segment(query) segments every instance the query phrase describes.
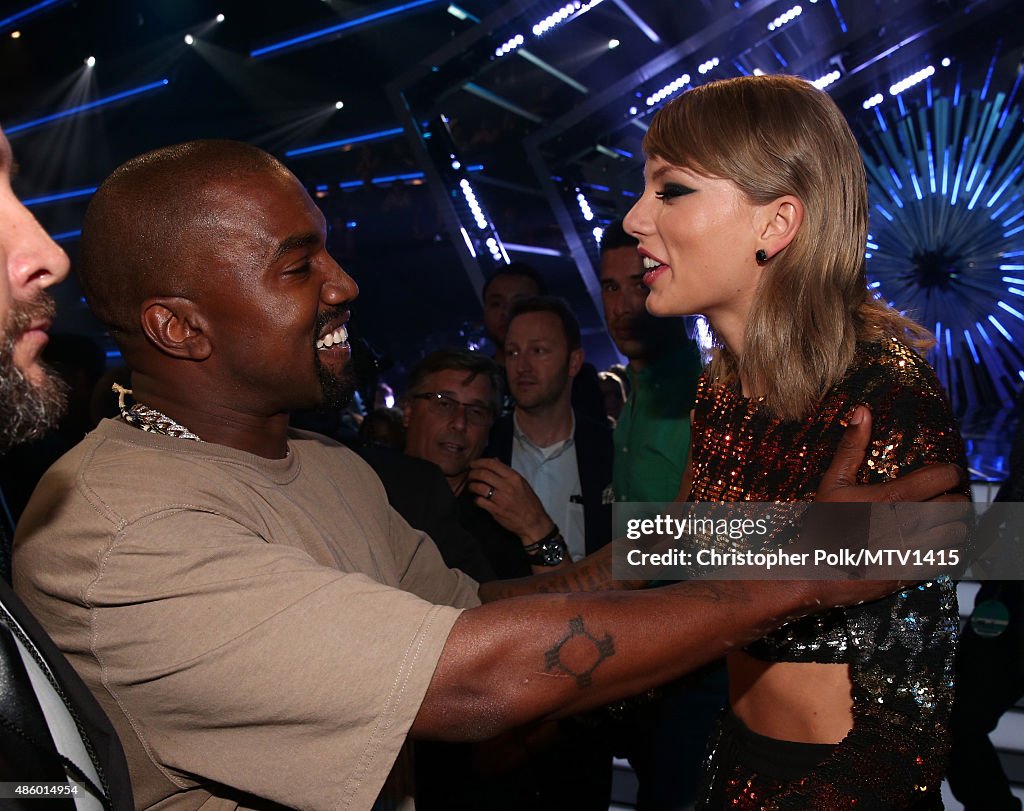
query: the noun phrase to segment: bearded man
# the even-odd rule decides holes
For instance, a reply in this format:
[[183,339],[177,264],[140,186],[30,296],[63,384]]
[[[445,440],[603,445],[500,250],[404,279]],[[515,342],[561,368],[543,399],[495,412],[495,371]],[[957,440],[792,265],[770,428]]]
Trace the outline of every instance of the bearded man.
[[[107,718],[78,676],[10,587],[10,537],[0,517],[0,561],[4,576],[0,580],[0,778],[4,808],[29,809],[37,805],[39,794],[31,791],[45,781],[67,788],[57,799],[68,808],[114,808],[125,811],[134,807],[123,753]],[[55,304],[45,289],[63,280],[68,272],[68,259],[15,196],[10,183],[15,166],[10,145],[0,129],[0,346],[0,453],[37,436],[56,423],[64,407],[63,385],[43,366],[39,359],[55,314]],[[56,556],[50,565],[60,566]]]

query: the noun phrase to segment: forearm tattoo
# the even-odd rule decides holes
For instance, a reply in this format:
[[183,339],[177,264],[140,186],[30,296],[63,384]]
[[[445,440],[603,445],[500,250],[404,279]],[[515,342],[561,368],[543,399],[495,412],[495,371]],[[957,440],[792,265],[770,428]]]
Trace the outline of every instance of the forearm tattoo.
[[604,660],[614,655],[615,648],[612,636],[606,633],[603,639],[598,639],[585,628],[582,616],[576,616],[569,621],[569,633],[545,653],[545,671],[559,671],[573,677],[580,688],[588,687],[592,682],[593,673]]

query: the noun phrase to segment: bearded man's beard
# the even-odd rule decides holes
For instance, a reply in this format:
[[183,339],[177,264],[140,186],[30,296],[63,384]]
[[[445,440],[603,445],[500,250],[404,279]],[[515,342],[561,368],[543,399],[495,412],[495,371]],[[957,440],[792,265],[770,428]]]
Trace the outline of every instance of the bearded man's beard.
[[343,408],[349,404],[356,389],[356,380],[350,364],[345,367],[340,376],[336,376],[321,365],[318,360],[317,365],[317,371],[323,399],[319,409],[333,410]]
[[47,373],[40,382],[32,383],[14,363],[14,349],[17,338],[38,318],[52,319],[56,309],[52,297],[41,293],[31,302],[13,301],[0,344],[0,453],[13,446],[36,438],[55,425],[65,410],[67,399],[67,385],[51,371],[44,368]]

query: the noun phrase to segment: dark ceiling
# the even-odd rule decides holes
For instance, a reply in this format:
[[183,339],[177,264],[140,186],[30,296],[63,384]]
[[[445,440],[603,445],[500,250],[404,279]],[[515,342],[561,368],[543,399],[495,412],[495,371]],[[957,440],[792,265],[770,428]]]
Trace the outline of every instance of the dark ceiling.
[[[79,191],[66,199],[32,205],[36,214],[75,257],[76,233],[90,190],[123,160],[149,149],[201,136],[249,140],[280,156],[318,198],[331,223],[331,248],[363,288],[353,327],[402,366],[432,345],[479,336],[477,291],[488,273],[506,258],[534,263],[578,310],[589,350],[600,367],[614,359],[596,307],[594,227],[626,212],[642,178],[641,137],[656,103],[647,98],[685,73],[691,84],[755,71],[796,73],[812,79],[840,71],[829,91],[861,133],[875,125],[876,113],[861,102],[880,91],[885,110],[952,87],[1015,89],[1024,48],[1024,5],[1018,0],[800,0],[800,13],[771,31],[768,25],[797,5],[791,0],[611,0],[588,3],[389,0],[385,2],[209,0],[23,0],[0,3],[0,117],[23,167],[17,189],[24,198]],[[63,325],[69,330],[95,330],[70,284],[61,299]],[[20,130],[21,125],[155,82],[154,88],[108,105]],[[887,88],[930,64],[936,74],[894,100]],[[564,6],[569,10],[560,24],[537,36],[532,27]],[[480,227],[461,189],[468,182],[483,212]],[[504,56],[495,52],[518,34],[523,44]],[[586,220],[576,196],[583,195],[594,219]],[[303,153],[293,151],[334,142],[335,146]]]

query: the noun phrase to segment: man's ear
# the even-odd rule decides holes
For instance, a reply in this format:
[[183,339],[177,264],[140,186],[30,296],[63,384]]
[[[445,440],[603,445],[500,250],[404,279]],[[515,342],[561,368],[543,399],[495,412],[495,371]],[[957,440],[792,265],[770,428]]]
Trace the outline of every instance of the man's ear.
[[194,301],[184,297],[159,297],[146,300],[142,306],[141,322],[143,330],[149,341],[162,352],[176,358],[196,360],[204,360],[210,356],[212,347],[208,336],[206,322]]
[[792,195],[784,195],[761,207],[759,222],[759,247],[765,250],[769,257],[773,257],[789,245],[799,231],[804,217],[804,206],[800,199]]
[[577,376],[580,371],[585,359],[585,355],[584,351],[581,347],[580,349],[571,350],[569,358],[569,375],[571,379]]

